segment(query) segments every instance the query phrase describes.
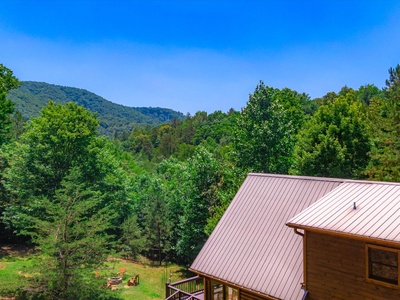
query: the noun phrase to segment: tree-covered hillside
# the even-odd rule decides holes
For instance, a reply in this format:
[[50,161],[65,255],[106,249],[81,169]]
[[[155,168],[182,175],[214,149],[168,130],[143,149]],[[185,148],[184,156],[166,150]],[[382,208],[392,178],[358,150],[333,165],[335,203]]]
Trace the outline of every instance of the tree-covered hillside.
[[166,108],[138,107],[128,107],[113,103],[95,94],[83,89],[61,86],[40,82],[24,81],[19,88],[9,92],[8,98],[16,104],[16,110],[22,113],[22,116],[27,119],[38,116],[42,108],[46,105],[49,100],[62,104],[73,101],[91,111],[97,113],[100,124],[100,134],[109,136],[113,136],[116,132],[131,131],[135,124],[147,124],[158,125],[164,123],[169,122],[174,118],[181,119],[185,118],[183,114]]

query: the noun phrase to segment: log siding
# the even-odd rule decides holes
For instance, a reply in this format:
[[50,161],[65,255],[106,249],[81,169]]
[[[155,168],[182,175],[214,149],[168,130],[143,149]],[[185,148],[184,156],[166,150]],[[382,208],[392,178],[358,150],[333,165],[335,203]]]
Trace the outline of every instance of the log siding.
[[379,300],[390,299],[400,299],[400,289],[386,286],[368,281],[366,277],[367,257],[365,249],[368,242],[343,237],[306,231],[305,237],[305,268],[306,288],[309,292],[306,300],[347,299]]

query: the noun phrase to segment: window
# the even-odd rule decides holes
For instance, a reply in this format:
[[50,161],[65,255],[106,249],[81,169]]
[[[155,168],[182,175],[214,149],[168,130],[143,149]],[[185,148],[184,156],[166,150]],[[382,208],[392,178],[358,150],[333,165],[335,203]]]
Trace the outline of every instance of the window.
[[229,286],[225,286],[226,290],[225,291],[225,300],[238,300],[238,294],[239,296],[238,290]]
[[219,282],[213,281],[212,282],[212,300],[239,300],[239,293],[238,289],[223,284]]
[[213,281],[212,283],[213,291],[213,300],[223,300],[223,294],[224,287],[223,289],[223,284],[222,284],[218,282]]
[[367,245],[367,258],[368,262],[367,269],[367,278],[376,282],[376,281],[392,285],[399,286],[399,256],[400,250],[396,249],[377,246],[371,245]]

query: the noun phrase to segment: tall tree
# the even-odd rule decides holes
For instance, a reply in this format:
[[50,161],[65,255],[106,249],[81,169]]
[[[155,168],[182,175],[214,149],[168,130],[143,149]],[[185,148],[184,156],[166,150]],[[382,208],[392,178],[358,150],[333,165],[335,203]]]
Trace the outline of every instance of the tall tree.
[[10,90],[16,88],[21,84],[18,80],[13,74],[13,72],[2,64],[0,64],[0,146],[7,140],[9,131],[10,131],[11,125],[10,115],[14,112],[14,104],[11,100],[7,99],[7,95]]
[[366,172],[369,178],[376,180],[393,181],[400,181],[400,65],[397,65],[396,68],[389,68],[389,78],[386,82],[386,87],[384,90],[385,99],[375,99],[370,106],[371,131],[374,137],[374,146],[371,152],[371,162]]
[[370,140],[368,135],[366,118],[362,108],[363,104],[357,100],[353,90],[349,90],[341,95],[337,95],[334,99],[321,106],[311,119],[307,122],[304,129],[299,134],[298,141],[295,148],[295,155],[294,166],[291,172],[295,174],[303,175],[348,178],[363,178],[363,172],[369,161]]
[[[8,167],[7,150],[3,148],[5,144],[10,140],[11,136],[10,132],[12,125],[11,115],[14,111],[14,104],[11,100],[7,99],[8,92],[12,89],[17,88],[20,84],[20,83],[11,70],[7,68],[2,64],[0,64],[0,217],[5,209],[6,204],[9,200],[8,194],[3,184],[3,174],[4,170]],[[8,231],[4,228],[4,224],[0,221],[0,239],[11,236]]]
[[[95,166],[90,166],[91,147],[96,139],[97,129],[99,122],[93,114],[74,103],[69,103],[65,105],[57,105],[50,101],[48,105],[42,110],[40,117],[35,118],[31,121],[29,130],[21,137],[21,142],[18,146],[14,161],[12,163],[12,168],[8,176],[9,184],[15,187],[11,190],[20,198],[25,199],[31,196],[37,196],[42,195],[53,196],[55,191],[59,188],[64,176],[68,174],[70,169],[75,166],[86,167],[87,170]],[[90,178],[96,174],[87,174]]]
[[133,214],[128,216],[121,225],[122,233],[120,242],[124,252],[127,252],[128,255],[132,255],[134,259],[144,250],[146,249],[146,237],[142,235],[142,230],[139,226],[137,220],[137,215]]
[[368,84],[369,85],[360,86],[360,88],[356,91],[355,92],[358,100],[365,104],[365,105],[369,106],[374,98],[378,98],[383,99],[384,95],[383,91],[378,88],[374,85]]
[[157,179],[153,179],[147,192],[148,202],[145,211],[145,231],[150,251],[156,251],[159,263],[161,266],[163,259],[163,255],[170,250],[170,246],[171,227],[172,225],[167,196],[164,191],[161,181]]
[[185,200],[182,204],[183,214],[180,218],[179,231],[179,239],[176,248],[177,253],[185,263],[190,263],[195,257],[206,240],[207,236],[205,230],[210,213],[210,209],[218,203],[217,190],[217,186],[219,177],[218,172],[218,165],[213,155],[203,148],[200,147],[192,158],[188,160],[187,171],[183,174],[188,177],[180,179],[187,182],[185,194]]
[[102,206],[108,206],[119,213],[119,220],[123,220],[129,211],[126,199],[127,187],[125,175],[121,167],[114,157],[112,151],[112,145],[102,138],[97,137],[97,131],[98,121],[92,113],[73,103],[69,103],[65,105],[57,105],[51,102],[43,109],[41,116],[32,120],[28,129],[15,144],[10,160],[10,166],[5,174],[6,186],[11,195],[11,203],[6,207],[5,218],[19,228],[24,228],[23,220],[14,218],[13,213],[17,210],[26,210],[37,216],[44,213],[43,211],[35,211],[30,208],[34,197],[45,197],[53,199],[57,190],[61,188],[61,183],[73,168],[78,168],[82,174],[82,178],[87,185],[93,189],[102,193]]
[[170,248],[170,240],[172,224],[169,206],[169,200],[162,182],[157,175],[152,176],[146,175],[140,175],[136,180],[136,186],[133,197],[135,205],[135,213],[138,218],[138,223],[142,228],[143,234],[147,245],[146,250],[150,250],[150,253],[155,254],[161,266],[161,264],[164,256]]
[[111,238],[107,233],[111,226],[112,212],[106,208],[96,209],[101,199],[101,193],[92,191],[86,186],[79,170],[74,167],[62,181],[60,188],[56,190],[53,199],[45,197],[34,197],[30,208],[46,212],[46,218],[29,214],[25,216],[18,212],[18,217],[27,218],[31,224],[30,228],[25,228],[27,234],[29,234],[41,250],[41,254],[38,258],[38,269],[32,271],[33,276],[30,281],[29,293],[38,294],[46,299],[87,299],[99,298],[105,291],[103,284],[94,278],[93,271],[105,262],[110,244]]
[[296,139],[296,134],[303,124],[304,116],[302,104],[307,96],[296,92],[286,88],[281,90],[266,86],[261,81],[257,86],[253,94],[250,95],[249,100],[239,116],[235,131],[234,143],[237,165],[249,171],[286,174],[291,166],[293,150]]

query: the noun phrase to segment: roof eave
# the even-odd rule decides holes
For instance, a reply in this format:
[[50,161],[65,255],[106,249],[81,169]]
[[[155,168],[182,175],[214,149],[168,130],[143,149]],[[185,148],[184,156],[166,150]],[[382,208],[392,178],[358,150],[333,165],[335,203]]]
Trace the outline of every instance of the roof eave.
[[301,224],[290,223],[286,223],[286,226],[296,229],[301,229],[305,231],[309,231],[317,233],[324,234],[341,237],[357,240],[362,241],[369,243],[378,243],[382,245],[385,245],[399,248],[400,246],[400,241],[387,240],[383,239],[377,238],[361,235],[352,234],[344,232],[331,230],[301,225]]
[[225,280],[214,276],[209,274],[204,273],[200,271],[190,268],[189,267],[189,271],[193,272],[202,277],[207,277],[233,287],[249,292],[260,295],[260,296],[265,297],[270,300],[283,300],[280,298],[274,297],[274,296],[251,289],[245,287]]

